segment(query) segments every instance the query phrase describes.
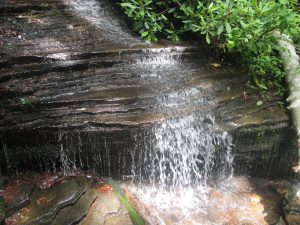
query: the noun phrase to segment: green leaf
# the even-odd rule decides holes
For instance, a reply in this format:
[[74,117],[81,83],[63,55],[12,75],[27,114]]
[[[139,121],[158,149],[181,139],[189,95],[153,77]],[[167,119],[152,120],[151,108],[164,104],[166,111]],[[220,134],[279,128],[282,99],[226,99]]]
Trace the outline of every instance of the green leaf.
[[279,27],[281,31],[283,31],[288,28],[288,23],[286,19],[285,19],[280,23]]
[[167,17],[162,14],[161,17],[165,20],[167,21],[168,20]]
[[20,103],[23,105],[27,105],[32,103],[32,102],[29,98],[25,97],[24,98],[20,98]]
[[149,30],[150,27],[149,26],[147,22],[145,22],[144,25],[147,30]]
[[135,6],[130,3],[121,3],[121,6],[124,7],[128,7],[134,9],[138,8],[136,7],[138,6]]
[[149,32],[145,31],[146,32],[142,32],[141,35],[143,38],[147,36],[148,36]]
[[175,6],[173,9],[172,7],[169,11],[168,9],[168,13],[172,13],[176,10]]
[[206,41],[209,45],[211,42],[208,32],[206,35]]
[[166,32],[170,34],[173,34],[174,32],[174,31],[167,29],[165,29]]
[[225,22],[226,29],[227,33],[231,33],[232,29],[231,31],[231,27],[229,23],[227,22]]
[[255,104],[258,106],[262,105],[263,103],[263,101],[259,101]]
[[279,0],[280,4],[287,4],[287,0]]
[[223,23],[222,25],[218,27],[217,34],[220,35],[224,30],[224,28]]
[[228,40],[227,45],[228,49],[231,49],[235,47],[235,42],[230,40]]

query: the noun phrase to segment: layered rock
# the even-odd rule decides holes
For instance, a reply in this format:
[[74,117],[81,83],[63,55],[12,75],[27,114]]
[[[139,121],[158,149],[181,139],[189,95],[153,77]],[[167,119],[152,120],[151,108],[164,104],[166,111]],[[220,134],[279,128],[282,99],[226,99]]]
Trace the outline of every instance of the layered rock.
[[[206,48],[188,45],[176,46],[169,44],[150,45],[133,36],[127,27],[111,8],[108,1],[88,1],[83,3],[77,0],[41,2],[28,1],[6,1],[0,5],[2,27],[5,32],[1,33],[0,62],[0,97],[1,101],[0,124],[1,145],[0,152],[0,165],[2,173],[14,173],[18,171],[40,171],[58,169],[68,171],[77,168],[93,170],[100,174],[117,177],[133,174],[133,164],[141,159],[138,153],[133,156],[132,151],[140,147],[136,143],[136,139],[148,141],[147,137],[153,135],[153,127],[162,122],[195,114],[201,114],[198,124],[218,124],[215,133],[228,131],[232,134],[236,158],[236,169],[243,172],[270,176],[276,174],[280,177],[291,172],[292,163],[298,157],[294,145],[294,135],[287,112],[277,104],[278,99],[272,97],[257,107],[257,102],[261,100],[258,92],[246,87],[247,75],[243,70],[235,67],[224,66],[220,69],[211,68]],[[209,118],[212,113],[214,118]]]
[[[101,224],[124,224],[129,225],[133,223],[131,218],[139,218],[142,222],[141,218],[134,209],[129,212],[127,208],[131,204],[127,202],[125,207],[125,202],[126,198],[119,193],[111,186],[106,184],[96,176],[92,175],[82,175],[68,177],[64,177],[56,183],[43,189],[38,185],[36,178],[28,176],[17,178],[11,178],[10,181],[4,189],[1,189],[1,195],[3,195],[6,201],[1,201],[0,208],[1,215],[0,222],[6,224],[16,225],[35,224],[41,224],[70,225],[75,223],[92,225]],[[22,191],[10,193],[9,191],[16,182],[19,184],[21,191],[27,186],[28,180],[37,184],[35,189],[31,190],[26,203],[21,208],[11,208],[10,198],[14,201],[23,197]],[[51,176],[54,180],[57,174],[47,174],[44,179],[44,182],[49,182]],[[122,196],[122,201],[119,200]]]

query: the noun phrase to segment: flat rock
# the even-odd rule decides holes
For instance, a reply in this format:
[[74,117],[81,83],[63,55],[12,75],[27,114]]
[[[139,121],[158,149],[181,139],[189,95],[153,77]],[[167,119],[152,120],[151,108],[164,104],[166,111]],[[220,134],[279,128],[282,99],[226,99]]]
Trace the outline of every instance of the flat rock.
[[75,223],[80,221],[88,212],[88,211],[92,204],[97,198],[98,197],[98,193],[94,186],[91,184],[89,184],[86,190],[86,191],[75,204],[76,205],[69,206],[64,208],[58,213],[53,222],[53,224],[58,225],[70,225],[75,224]]
[[289,223],[289,225],[293,225],[300,224],[300,183],[299,181],[295,181],[287,185],[287,191],[285,195],[285,199],[284,212],[286,216],[286,218]]
[[132,223],[127,211],[124,205],[120,203],[115,193],[111,191],[112,192],[102,192],[98,194],[98,198],[97,199],[93,204],[89,212],[84,220],[79,223],[81,225],[108,225],[106,224],[115,225],[131,225]]
[[286,216],[286,219],[289,225],[299,225],[300,223],[300,216],[298,215],[290,215]]
[[29,203],[31,194],[34,188],[35,184],[33,183],[26,183],[21,186],[21,190],[20,191],[10,204],[7,207],[7,215],[10,216],[15,212],[21,209]]
[[75,203],[83,194],[86,190],[87,183],[85,179],[81,177],[77,178],[67,179],[50,188],[43,191],[38,191],[32,194],[31,200],[29,204],[23,209],[17,213],[11,218],[12,224],[20,225],[39,224],[51,224],[55,217],[58,212],[63,208],[67,206]]

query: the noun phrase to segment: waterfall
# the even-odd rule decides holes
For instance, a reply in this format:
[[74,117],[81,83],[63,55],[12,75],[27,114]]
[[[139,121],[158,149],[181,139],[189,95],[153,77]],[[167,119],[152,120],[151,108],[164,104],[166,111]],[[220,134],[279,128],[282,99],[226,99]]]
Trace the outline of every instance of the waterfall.
[[[192,88],[173,89],[162,97],[157,97],[157,106],[152,110],[161,110],[172,115],[170,119],[166,119],[160,123],[154,125],[142,134],[134,133],[135,147],[131,153],[133,162],[132,173],[135,179],[129,187],[141,202],[152,208],[157,218],[168,212],[176,212],[184,216],[188,216],[190,212],[205,212],[206,194],[209,189],[209,185],[215,184],[218,179],[218,185],[227,188],[233,171],[232,137],[218,125],[216,118],[216,105],[214,101],[214,92],[213,87],[207,88],[207,84]],[[190,74],[181,74],[183,66],[181,56],[186,49],[176,49],[166,48],[152,51],[147,49],[147,56],[137,61],[135,65],[143,72],[143,78],[162,83],[167,89],[172,80],[179,79],[174,82],[178,82]],[[184,108],[188,108],[187,112],[179,116],[176,112]],[[172,71],[168,73],[163,73],[167,68]],[[191,96],[202,96],[195,99]],[[164,224],[162,219],[159,223]]]
[[[161,189],[184,187],[195,185],[206,184],[212,177],[213,172],[220,176],[223,176],[232,174],[232,165],[233,157],[231,153],[232,141],[230,135],[219,127],[216,121],[216,106],[214,102],[214,93],[213,88],[203,90],[201,86],[197,88],[191,88],[179,90],[173,90],[162,97],[157,97],[157,107],[159,111],[164,110],[172,114],[172,110],[176,109],[179,110],[184,107],[192,108],[202,107],[202,111],[196,111],[179,117],[174,113],[173,119],[168,119],[151,127],[146,134],[142,134],[147,138],[142,138],[138,135],[134,136],[135,142],[135,149],[132,153],[139,154],[143,150],[143,159],[136,160],[139,165],[134,165],[132,170],[134,174],[137,167],[142,167],[139,177],[149,182],[153,185],[159,185]],[[182,64],[180,57],[184,52],[186,48],[171,48],[148,50],[146,56],[137,60],[135,65],[143,71],[143,78],[147,79],[147,76],[165,85],[166,89],[170,80],[185,76],[179,73]],[[169,74],[159,72],[171,66],[173,71]],[[151,73],[158,72],[160,75],[154,78]],[[199,99],[190,97],[194,95],[201,95]],[[132,156],[133,159],[137,157]]]
[[87,1],[77,0],[64,0],[66,4],[70,7],[71,11],[78,15],[83,19],[90,25],[94,26],[101,32],[105,32],[105,38],[103,34],[98,37],[104,40],[102,41],[109,41],[118,44],[123,43],[130,44],[130,42],[137,43],[143,43],[140,39],[133,37],[129,29],[124,24],[121,19],[114,15],[112,10],[113,6],[109,2],[103,1],[91,0]]

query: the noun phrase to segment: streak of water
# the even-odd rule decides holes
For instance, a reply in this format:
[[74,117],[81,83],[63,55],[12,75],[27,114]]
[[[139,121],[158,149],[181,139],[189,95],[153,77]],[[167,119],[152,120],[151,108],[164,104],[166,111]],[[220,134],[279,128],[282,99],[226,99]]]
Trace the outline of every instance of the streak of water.
[[[220,180],[219,185],[225,188],[232,175],[233,171],[232,166],[233,156],[231,152],[232,146],[232,141],[230,135],[219,127],[216,121],[216,107],[214,103],[214,93],[212,87],[203,94],[202,99],[192,99],[194,105],[203,106],[205,110],[196,112],[180,117],[167,120],[153,126],[144,134],[135,134],[135,149],[131,152],[132,161],[135,161],[132,168],[133,174],[139,181],[129,188],[143,204],[152,207],[152,211],[161,223],[165,224],[160,217],[171,212],[175,212],[182,217],[190,216],[190,212],[205,213],[206,199],[210,184],[216,179]],[[162,83],[167,83],[170,77],[163,77],[164,74],[158,72],[166,68],[180,68],[180,57],[173,58],[172,56],[174,50],[179,56],[184,52],[184,48],[176,50],[167,48],[147,52],[149,56],[138,61],[137,65],[147,71],[157,72],[161,75],[156,77]],[[179,90],[169,95],[157,98],[157,105],[162,109],[171,105],[176,109],[182,104],[181,100],[185,101],[190,98],[194,94],[198,94],[202,92],[200,87],[196,88]],[[174,77],[181,72],[174,70]]]
[[128,44],[137,43],[142,43],[140,39],[134,38],[127,27],[121,21],[118,17],[111,15],[112,9],[111,11],[112,6],[108,3],[104,1],[88,0],[90,1],[74,0],[65,0],[66,4],[70,6],[70,8],[74,11],[76,15],[86,20],[90,24],[97,27],[104,34],[100,37],[105,41],[108,41],[117,44],[124,43]]
[[[177,64],[177,63],[180,58],[181,54],[183,54],[186,49],[186,47],[166,47],[168,48],[147,49],[143,50],[143,54],[144,53],[146,57],[140,58],[135,64],[150,67],[157,67],[156,69],[164,67],[172,67],[172,66]],[[152,71],[155,72],[155,71],[156,70]]]

